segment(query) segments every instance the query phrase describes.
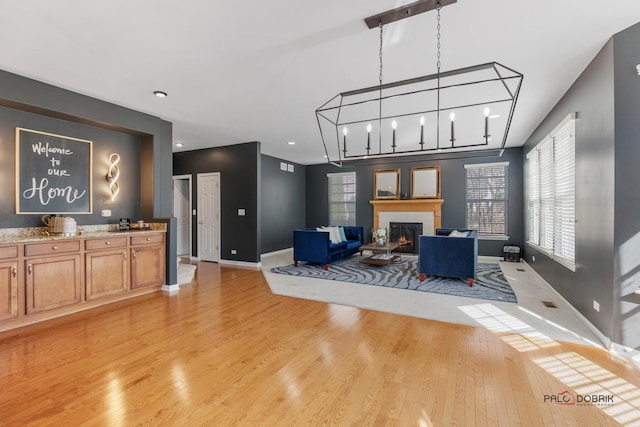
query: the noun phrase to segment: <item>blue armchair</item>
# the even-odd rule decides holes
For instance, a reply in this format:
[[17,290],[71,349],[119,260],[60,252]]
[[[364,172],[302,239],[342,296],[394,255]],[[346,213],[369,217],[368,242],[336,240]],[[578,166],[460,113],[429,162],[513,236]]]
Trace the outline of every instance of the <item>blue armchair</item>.
[[[476,277],[478,250],[478,235],[477,230],[455,229],[436,229],[436,235],[431,236],[419,235],[419,268],[420,280],[423,281],[427,275],[462,278],[467,279],[471,288]],[[455,230],[468,233],[466,237],[454,237],[448,235]]]

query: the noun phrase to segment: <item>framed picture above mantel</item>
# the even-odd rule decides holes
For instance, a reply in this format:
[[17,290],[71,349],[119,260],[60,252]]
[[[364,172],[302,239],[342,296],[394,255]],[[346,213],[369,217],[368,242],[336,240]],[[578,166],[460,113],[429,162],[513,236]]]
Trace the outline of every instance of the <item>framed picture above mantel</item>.
[[426,166],[424,167],[415,167],[411,168],[411,199],[422,199],[429,198],[440,199],[440,166]]
[[401,169],[380,169],[374,171],[374,199],[380,200],[381,199],[398,199],[400,196],[400,179]]
[[17,127],[15,132],[16,152],[16,174],[15,178],[16,192],[16,214],[92,214],[92,141]]

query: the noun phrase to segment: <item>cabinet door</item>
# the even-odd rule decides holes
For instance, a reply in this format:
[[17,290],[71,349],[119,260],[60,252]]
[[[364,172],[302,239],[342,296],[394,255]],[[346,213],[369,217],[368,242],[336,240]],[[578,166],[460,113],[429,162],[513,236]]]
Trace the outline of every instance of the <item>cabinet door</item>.
[[164,245],[150,245],[146,246],[141,246],[132,248],[132,257],[131,262],[132,276],[132,281],[131,285],[132,289],[155,285],[164,284],[165,278],[165,262]]
[[18,316],[18,281],[17,277],[18,271],[18,261],[11,261],[9,262],[0,262],[0,321],[14,318]]
[[26,273],[27,305],[26,310],[28,314],[34,313],[81,302],[81,287],[82,283],[81,276],[81,263],[80,254],[36,259],[26,260]]
[[90,300],[113,294],[124,292],[129,290],[130,282],[130,276],[128,254],[127,249],[124,248],[117,251],[86,253],[85,257],[86,287],[86,299]]

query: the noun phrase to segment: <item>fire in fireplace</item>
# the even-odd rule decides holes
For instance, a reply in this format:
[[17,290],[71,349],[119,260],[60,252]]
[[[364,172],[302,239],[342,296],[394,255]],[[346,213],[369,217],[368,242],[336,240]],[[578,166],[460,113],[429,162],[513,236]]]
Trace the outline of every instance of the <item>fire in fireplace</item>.
[[389,242],[394,242],[399,244],[399,247],[394,251],[405,253],[411,253],[418,254],[418,236],[422,234],[422,223],[396,222],[390,222],[389,226],[390,228]]

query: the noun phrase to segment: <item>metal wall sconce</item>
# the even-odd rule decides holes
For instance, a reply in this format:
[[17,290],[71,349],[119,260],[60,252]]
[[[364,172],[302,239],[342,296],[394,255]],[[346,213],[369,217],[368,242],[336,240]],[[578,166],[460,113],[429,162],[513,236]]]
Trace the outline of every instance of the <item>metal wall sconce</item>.
[[109,170],[106,176],[106,179],[109,183],[109,189],[111,193],[111,201],[115,201],[117,196],[119,192],[119,186],[118,182],[119,176],[119,169],[118,164],[120,160],[120,156],[116,153],[109,154],[109,164],[110,162]]
[[[496,62],[485,63],[454,70],[440,72],[440,9],[457,0],[421,0],[410,5],[364,19],[369,28],[379,27],[380,31],[380,74],[379,85],[340,93],[321,106],[315,112],[327,161],[341,167],[343,160],[395,156],[452,150],[457,151],[472,147],[476,149],[504,149],[523,78],[523,74]],[[437,72],[432,74],[395,82],[382,84],[382,31],[385,24],[434,9],[438,10],[438,41]],[[349,137],[349,148],[346,143],[347,133]],[[344,140],[340,145],[340,131]]]

